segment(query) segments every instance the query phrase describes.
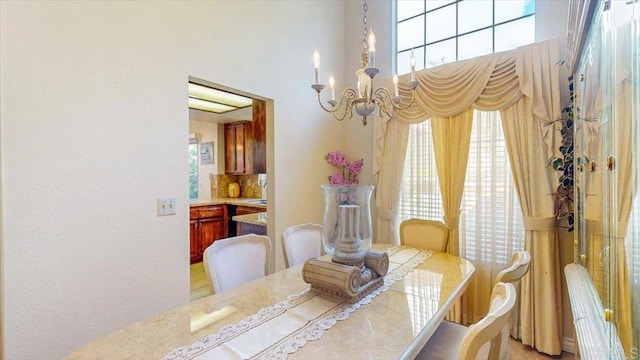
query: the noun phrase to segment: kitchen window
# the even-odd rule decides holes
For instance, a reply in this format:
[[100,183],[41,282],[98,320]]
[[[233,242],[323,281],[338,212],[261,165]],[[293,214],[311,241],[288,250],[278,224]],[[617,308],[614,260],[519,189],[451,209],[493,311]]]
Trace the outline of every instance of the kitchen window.
[[189,141],[189,195],[191,200],[198,200],[198,142],[197,138],[190,138]]

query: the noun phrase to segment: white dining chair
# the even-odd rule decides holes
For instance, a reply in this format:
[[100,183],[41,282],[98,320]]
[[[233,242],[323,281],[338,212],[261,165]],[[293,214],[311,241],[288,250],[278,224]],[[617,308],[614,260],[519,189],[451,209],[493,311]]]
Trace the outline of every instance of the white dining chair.
[[499,358],[500,349],[505,340],[502,331],[508,325],[508,321],[516,300],[516,294],[515,287],[510,283],[499,283],[494,286],[492,293],[489,313],[478,322],[468,327],[456,323],[444,321],[431,337],[415,359],[424,360],[449,360],[453,359],[464,360],[495,360]]
[[417,219],[413,218],[402,221],[400,225],[400,240],[401,244],[413,247],[445,252],[447,247],[449,231],[447,225],[440,221]]
[[[512,254],[511,261],[508,267],[499,272],[494,283],[504,282],[505,283],[511,283],[518,289],[517,284],[522,277],[528,272],[531,259],[530,254],[526,251],[517,251]],[[519,298],[516,301],[517,306],[515,306],[511,314],[510,325],[505,328],[506,336],[510,334],[517,338],[518,333],[516,329],[512,330],[512,328],[519,326]],[[511,347],[508,342],[501,347],[499,359],[504,360],[510,359],[511,355]]]
[[204,265],[209,287],[212,293],[219,293],[249,281],[264,277],[270,273],[271,263],[271,240],[265,235],[247,234],[219,240],[216,241],[205,250],[203,255]]
[[514,283],[520,280],[528,271],[531,259],[530,254],[526,251],[517,251],[512,254],[511,261],[508,267],[502,270],[496,277],[495,283],[501,282],[505,282]]
[[281,240],[282,249],[284,257],[285,264],[287,268],[302,264],[309,259],[318,257],[322,255],[322,237],[323,225],[308,223],[306,224],[296,225],[286,228],[282,235]]

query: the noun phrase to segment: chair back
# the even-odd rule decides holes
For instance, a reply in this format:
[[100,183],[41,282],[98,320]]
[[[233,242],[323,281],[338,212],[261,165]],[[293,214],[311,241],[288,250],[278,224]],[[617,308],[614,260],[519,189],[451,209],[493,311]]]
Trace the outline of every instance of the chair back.
[[401,222],[400,229],[400,242],[404,245],[431,250],[445,252],[447,247],[449,234],[449,229],[443,222],[439,221],[419,219],[409,219]]
[[[509,266],[501,271],[496,277],[495,283],[503,282],[506,283],[511,283],[517,286],[517,282],[528,272],[531,259],[530,254],[526,251],[517,251],[513,253]],[[504,338],[500,350],[499,359],[503,360],[511,358],[511,349],[508,338],[510,333],[516,338],[518,338],[518,329],[520,325],[520,321],[518,309],[520,301],[517,298],[516,303],[517,305],[512,312],[510,323],[503,332],[507,334],[503,335]]]
[[212,293],[219,293],[249,281],[264,277],[270,273],[271,263],[271,241],[267,236],[252,234],[246,234],[216,241],[211,245],[205,249],[203,256],[205,270],[210,289]]
[[512,256],[510,265],[499,273],[496,277],[496,283],[501,282],[505,282],[512,283],[516,282],[522,278],[528,271],[531,259],[530,254],[526,251],[515,251]]
[[509,324],[509,320],[511,313],[516,301],[516,291],[513,284],[500,282],[495,285],[492,292],[489,313],[482,319],[478,322],[470,326],[462,341],[458,358],[462,360],[498,359],[500,351],[500,347],[503,341],[502,337],[506,333],[502,331]]
[[308,223],[306,224],[296,225],[286,228],[282,235],[281,240],[282,249],[284,257],[285,264],[287,268],[302,264],[309,259],[318,257],[322,255],[322,237],[323,225]]

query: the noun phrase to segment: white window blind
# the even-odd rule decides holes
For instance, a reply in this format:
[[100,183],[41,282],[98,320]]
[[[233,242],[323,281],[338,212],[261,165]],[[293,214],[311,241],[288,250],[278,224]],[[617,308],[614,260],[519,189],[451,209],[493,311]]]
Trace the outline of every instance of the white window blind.
[[499,112],[488,112],[474,111],[474,119],[464,192],[462,201],[460,230],[462,243],[461,250],[463,256],[477,263],[494,264],[500,269],[509,262],[512,252],[524,249],[524,229],[520,206],[512,176],[506,145]]
[[440,190],[435,163],[430,121],[411,125],[404,170],[402,190],[399,207],[399,216],[400,220],[412,218],[418,218],[432,220],[442,220],[444,215]]
[[[461,255],[492,273],[500,270],[509,262],[512,251],[524,249],[524,230],[519,202],[513,181],[500,118],[499,112],[485,112],[475,111],[464,191],[461,207],[459,231]],[[399,210],[399,222],[408,218],[416,218],[442,220],[444,215],[433,150],[430,121],[426,121],[418,124],[411,125],[404,171]]]
[[[464,191],[462,201],[459,228],[459,243],[460,255],[473,263],[476,269],[473,279],[466,293],[467,299],[472,306],[468,307],[463,315],[463,322],[474,323],[485,315],[488,309],[490,293],[495,277],[509,262],[513,251],[524,249],[524,229],[520,207],[512,177],[499,112],[486,112],[474,111],[474,117]],[[398,224],[404,219],[411,217],[438,220],[443,220],[443,210],[433,150],[430,121],[411,125],[404,171],[398,220]]]

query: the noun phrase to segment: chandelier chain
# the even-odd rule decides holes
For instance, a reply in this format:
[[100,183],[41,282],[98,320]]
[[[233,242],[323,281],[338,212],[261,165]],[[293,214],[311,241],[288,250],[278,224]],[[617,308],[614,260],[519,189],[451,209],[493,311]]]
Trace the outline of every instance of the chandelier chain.
[[365,0],[363,6],[363,34],[366,40],[367,34],[368,36],[367,19],[367,15],[366,15],[368,8],[368,6]]
[[361,42],[361,44],[363,52],[361,58],[361,60],[363,64],[363,66],[366,66],[368,62],[368,57],[369,45],[367,41],[367,39],[369,31],[367,25],[367,14],[368,6],[366,2],[366,0],[364,0],[363,5],[363,39]]

